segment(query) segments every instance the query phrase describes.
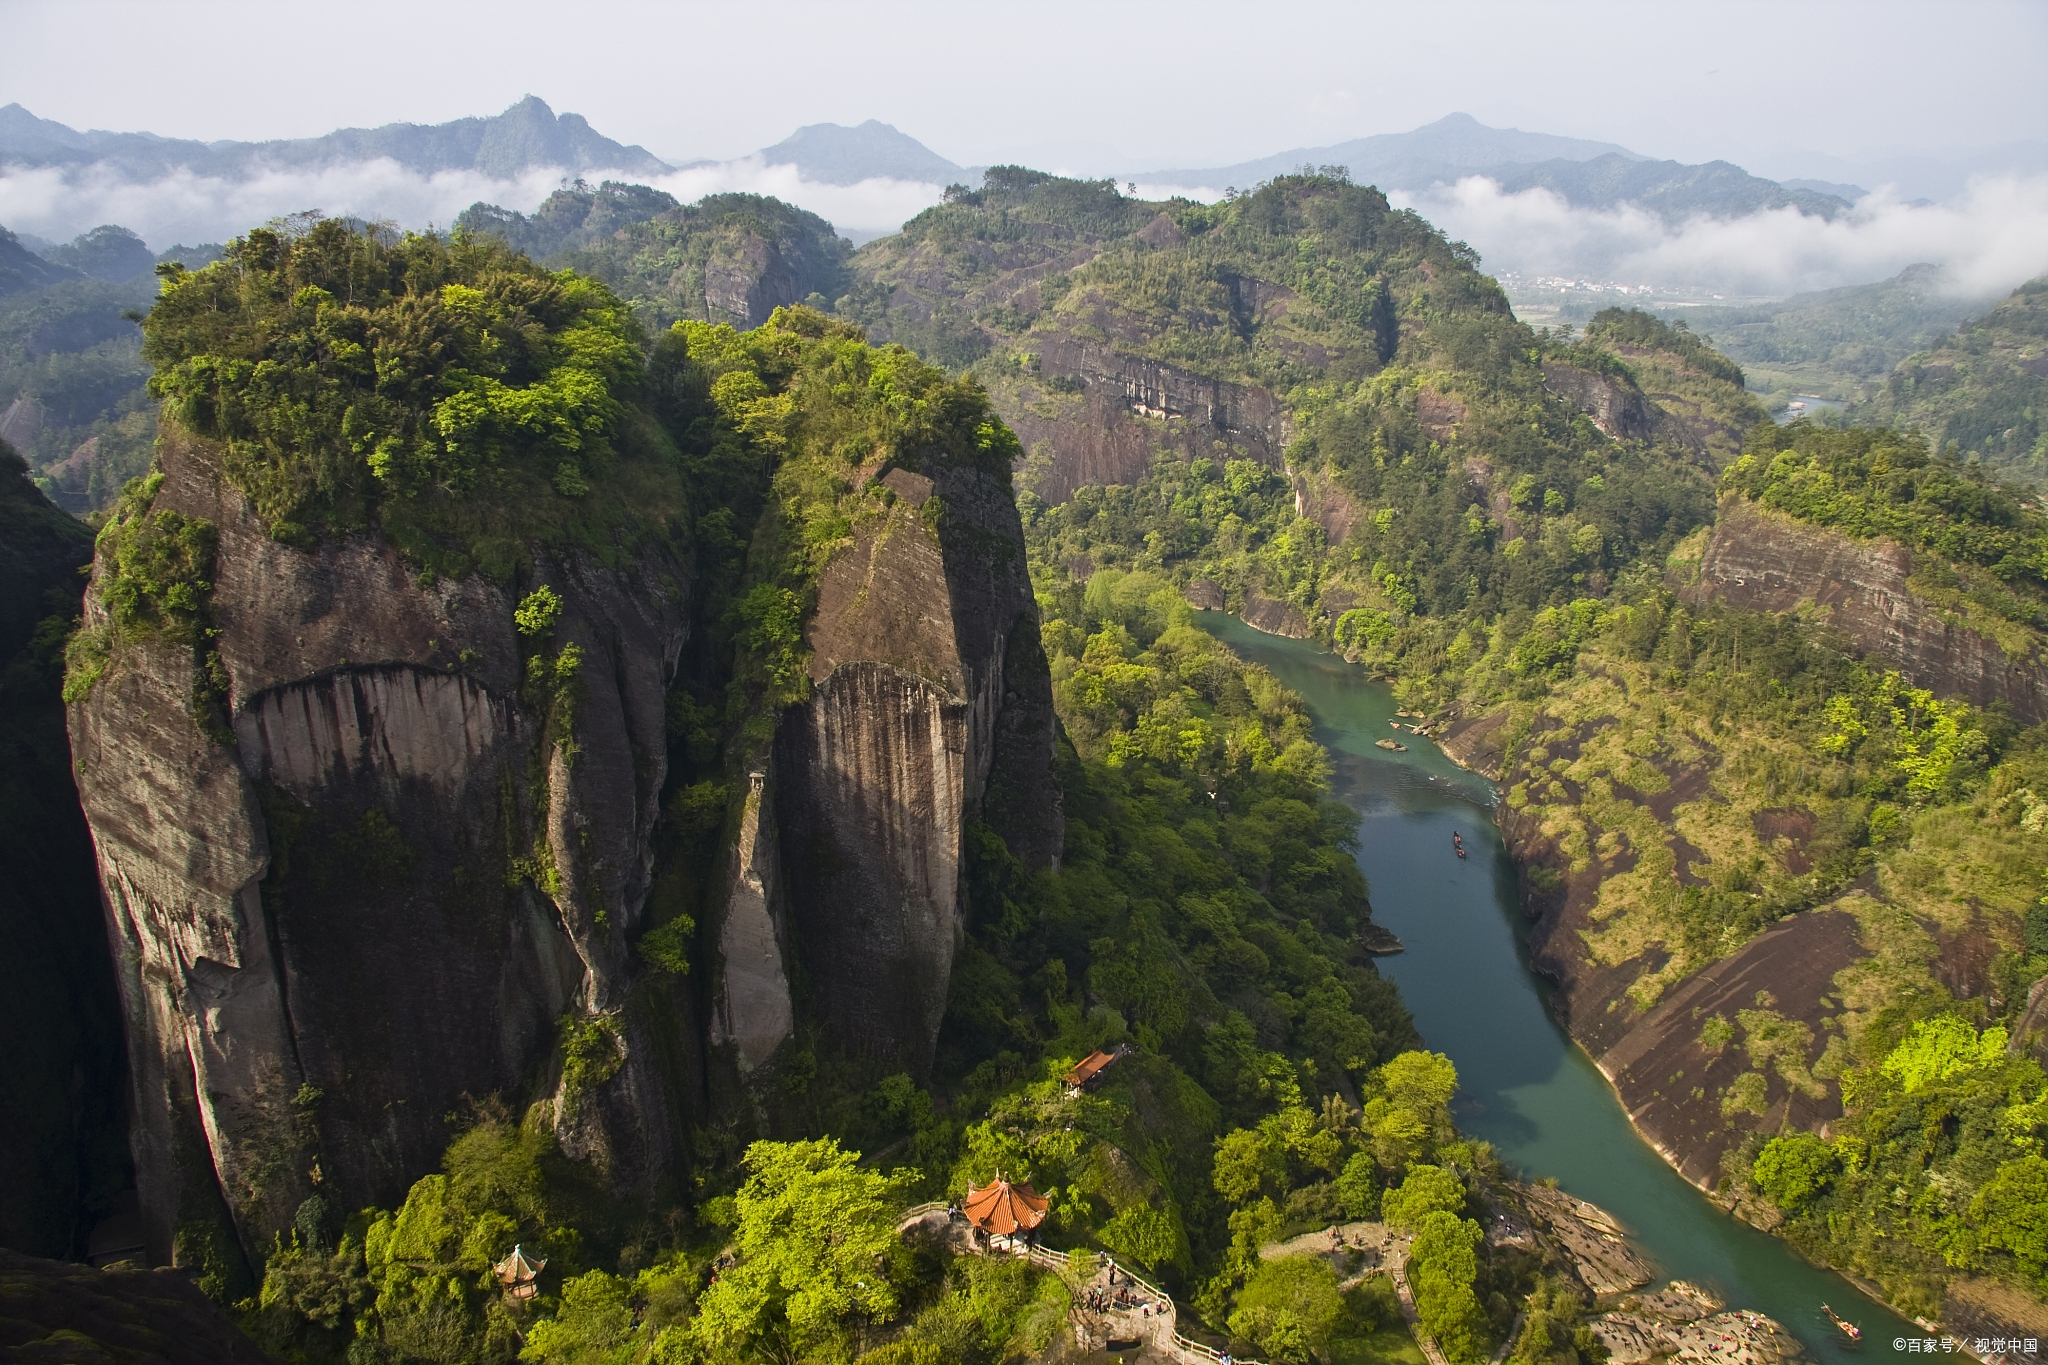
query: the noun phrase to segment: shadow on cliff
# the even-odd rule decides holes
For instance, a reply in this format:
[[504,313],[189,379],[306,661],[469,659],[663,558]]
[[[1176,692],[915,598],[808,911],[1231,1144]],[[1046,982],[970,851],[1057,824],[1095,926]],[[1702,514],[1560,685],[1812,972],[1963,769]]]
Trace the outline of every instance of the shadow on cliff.
[[71,780],[62,699],[62,647],[85,587],[79,571],[93,555],[89,528],[60,511],[26,478],[25,465],[0,443],[0,867],[0,937],[8,946],[0,964],[0,1139],[0,1244],[45,1256],[81,1255],[94,1220],[112,1211],[116,1193],[129,1184],[120,1011],[101,918],[91,839]]

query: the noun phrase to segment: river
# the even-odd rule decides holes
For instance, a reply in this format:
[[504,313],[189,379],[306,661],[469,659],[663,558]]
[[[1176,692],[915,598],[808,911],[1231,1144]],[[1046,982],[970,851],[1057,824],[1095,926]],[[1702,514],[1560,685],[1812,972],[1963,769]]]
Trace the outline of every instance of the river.
[[[1803,1260],[1785,1243],[1726,1216],[1673,1170],[1634,1132],[1614,1092],[1586,1054],[1559,1027],[1546,1007],[1547,984],[1530,969],[1514,868],[1491,819],[1497,793],[1488,781],[1455,765],[1425,738],[1404,734],[1405,754],[1379,750],[1397,706],[1388,687],[1314,644],[1265,635],[1220,612],[1201,612],[1196,621],[1243,657],[1263,665],[1304,698],[1332,760],[1334,793],[1361,815],[1358,856],[1370,884],[1375,920],[1401,937],[1407,951],[1378,961],[1382,970],[1398,983],[1427,1044],[1455,1061],[1462,1088],[1456,1115],[1464,1131],[1493,1143],[1507,1163],[1531,1178],[1553,1176],[1562,1188],[1607,1210],[1628,1228],[1637,1246],[1668,1275],[1706,1286],[1734,1307],[1761,1311],[1784,1325],[1822,1362],[1893,1354],[1893,1338],[1926,1335],[1840,1278]],[[1861,1348],[1848,1344],[1820,1314],[1825,1301],[1865,1329]],[[1453,853],[1452,832],[1461,832],[1471,856],[1461,862]]]

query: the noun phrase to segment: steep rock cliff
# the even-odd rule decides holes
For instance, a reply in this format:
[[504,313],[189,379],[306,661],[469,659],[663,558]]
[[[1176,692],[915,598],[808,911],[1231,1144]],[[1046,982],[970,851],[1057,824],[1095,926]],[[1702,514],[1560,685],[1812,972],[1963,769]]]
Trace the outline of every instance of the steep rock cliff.
[[1137,483],[1161,450],[1184,457],[1252,458],[1277,469],[1290,431],[1280,401],[1267,389],[1212,378],[1161,362],[1120,352],[1105,344],[1062,334],[1034,338],[1041,375],[1032,381],[996,386],[999,409],[1028,452],[1019,481],[1047,502],[1062,502],[1083,485]]
[[1049,680],[1009,480],[976,465],[933,460],[855,475],[889,491],[889,511],[865,521],[825,565],[805,637],[811,693],[779,716],[767,770],[747,803],[720,943],[725,969],[713,1042],[733,1042],[743,1068],[765,1061],[799,1022],[816,1029],[824,1047],[919,1071],[929,1066],[964,925],[964,879],[974,825],[985,824],[1027,866],[1047,866],[1057,858],[1063,837],[1059,792],[1051,773],[1054,727]]
[[55,1257],[81,1252],[86,1232],[128,1182],[125,1148],[123,1055],[113,974],[99,910],[91,840],[71,783],[61,698],[62,638],[76,614],[93,545],[90,530],[49,503],[11,452],[0,445],[0,866],[0,943],[0,1036],[8,1040],[0,1055],[0,1245]]
[[1577,411],[1587,414],[1601,432],[1618,440],[1666,440],[1704,452],[1705,445],[1690,425],[1670,417],[1663,409],[1648,400],[1633,381],[1560,362],[1546,360],[1543,365],[1544,387]]
[[[554,1042],[554,1020],[571,1006],[606,1014],[621,1005],[628,934],[645,896],[665,757],[663,693],[685,635],[686,574],[657,549],[626,570],[601,568],[580,556],[535,554],[535,575],[561,597],[560,617],[542,651],[582,650],[572,719],[526,684],[512,592],[478,576],[432,582],[375,537],[340,536],[303,551],[270,540],[208,445],[167,424],[155,508],[209,521],[219,537],[210,601],[218,666],[209,680],[195,649],[157,635],[116,642],[107,671],[71,712],[73,752],[117,961],[135,1078],[133,1143],[151,1255],[162,1258],[179,1232],[228,1217],[242,1245],[255,1252],[316,1192],[330,1209],[396,1202],[447,1141],[443,1118],[468,1094],[524,1091]],[[667,1139],[662,1106],[634,1104],[607,1124],[558,1096],[566,1148],[611,1162],[620,1183],[646,1182]],[[85,603],[88,629],[106,624],[109,565],[100,561]],[[627,1027],[616,1033],[629,1093],[646,1054]]]
[[1702,553],[1696,581],[1677,583],[1681,595],[1696,600],[1711,596],[1743,609],[1778,612],[1817,606],[1859,652],[1896,668],[1913,684],[1981,706],[2003,701],[2028,724],[2048,718],[2048,661],[2035,649],[2013,654],[1956,611],[1923,595],[1914,585],[1915,557],[1911,550],[1887,540],[1862,541],[1761,508],[1745,498],[1729,496]]

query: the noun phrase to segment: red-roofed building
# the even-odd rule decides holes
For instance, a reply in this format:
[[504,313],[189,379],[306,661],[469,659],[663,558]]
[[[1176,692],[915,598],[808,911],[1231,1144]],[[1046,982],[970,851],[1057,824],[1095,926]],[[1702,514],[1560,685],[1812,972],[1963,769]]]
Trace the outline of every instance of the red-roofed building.
[[1030,1233],[1044,1221],[1050,1202],[1027,1184],[1012,1184],[999,1177],[990,1185],[978,1188],[971,1186],[960,1210],[977,1230],[990,1236],[1014,1240]]
[[1115,1062],[1133,1050],[1126,1044],[1120,1044],[1111,1051],[1096,1050],[1066,1073],[1064,1080],[1068,1093],[1074,1095],[1093,1088],[1100,1080],[1104,1072]]
[[548,1262],[544,1259],[524,1253],[523,1248],[516,1244],[511,1253],[492,1267],[493,1272],[503,1287],[506,1298],[518,1300],[532,1299],[537,1293],[537,1278]]

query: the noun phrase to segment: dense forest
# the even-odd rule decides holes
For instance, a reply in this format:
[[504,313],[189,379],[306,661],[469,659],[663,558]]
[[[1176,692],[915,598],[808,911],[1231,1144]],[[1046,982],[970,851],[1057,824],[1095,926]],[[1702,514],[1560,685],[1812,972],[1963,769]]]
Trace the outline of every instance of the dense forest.
[[[1100,1250],[1163,1281],[1235,1349],[1305,1362],[1367,1342],[1406,1358],[1399,1311],[1382,1279],[1344,1289],[1327,1265],[1262,1261],[1265,1242],[1367,1216],[1414,1228],[1423,1323],[1461,1363],[1488,1355],[1548,1268],[1539,1254],[1473,1252],[1487,1200],[1507,1175],[1450,1120],[1456,1070],[1422,1046],[1396,990],[1373,969],[1367,889],[1300,701],[1199,631],[1166,577],[1103,572],[1084,586],[1046,579],[1039,610],[1063,739],[1054,765],[1067,819],[1057,868],[1027,869],[987,826],[969,831],[966,934],[930,1075],[864,1073],[815,1030],[794,1036],[735,1119],[684,1134],[687,1177],[643,1199],[561,1145],[551,1114],[607,1083],[619,1065],[604,1016],[565,1015],[552,1064],[562,1099],[480,1094],[454,1115],[445,1157],[392,1207],[336,1208],[315,1188],[258,1264],[245,1264],[224,1224],[181,1226],[177,1258],[269,1350],[302,1360],[1004,1359],[1051,1343]],[[695,934],[718,915],[713,867],[724,810],[767,712],[806,694],[803,624],[835,547],[888,513],[890,494],[850,477],[869,452],[985,464],[1005,480],[1019,448],[981,390],[824,314],[786,307],[755,331],[683,320],[649,340],[626,302],[594,278],[541,270],[487,234],[392,237],[329,221],[251,231],[202,268],[166,267],[141,350],[167,424],[208,447],[272,543],[306,548],[368,535],[399,550],[420,577],[525,582],[533,556],[574,550],[602,561],[653,542],[694,555],[712,664],[677,680],[661,840],[680,851],[634,941],[644,1010],[691,979],[712,948]],[[159,503],[163,472],[132,483],[100,530],[97,591],[107,616],[69,644],[68,700],[104,693],[139,649],[168,641],[194,658],[193,713],[204,726],[226,701],[210,606],[223,533]],[[902,1210],[1000,1177],[1031,1181],[1050,1202],[1045,1238],[1075,1256],[1064,1274],[899,1237]],[[419,856],[389,824],[332,831],[274,805],[275,862],[263,885],[282,916],[327,885],[337,856],[371,877],[400,875]],[[564,601],[544,586],[517,599],[526,687],[547,719],[540,743],[574,754],[582,653],[556,635]],[[489,1272],[515,1242],[546,1263],[534,1300],[505,1299]],[[335,1102],[308,1085],[292,1100],[304,1140],[317,1145]],[[1059,1078],[1098,1048],[1121,1057],[1103,1085],[1082,1093]],[[540,844],[510,875],[546,889],[561,876]],[[1567,1354],[1579,1300],[1549,1287]]]

